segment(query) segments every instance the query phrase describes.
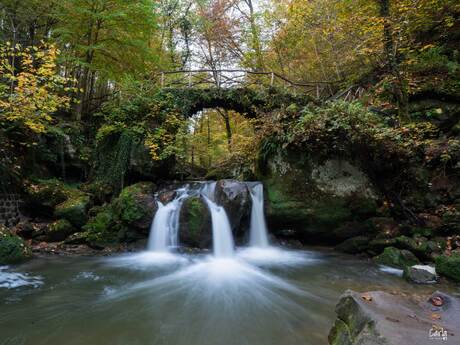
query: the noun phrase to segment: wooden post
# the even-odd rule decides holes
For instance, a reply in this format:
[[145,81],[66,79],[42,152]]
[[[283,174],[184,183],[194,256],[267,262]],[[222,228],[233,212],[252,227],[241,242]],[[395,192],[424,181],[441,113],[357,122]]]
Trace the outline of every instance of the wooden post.
[[275,76],[273,71],[271,74],[271,79],[270,86],[273,87],[274,83],[274,78]]
[[320,87],[318,83],[316,86],[316,95],[318,100],[320,97]]
[[161,86],[163,89],[165,80],[165,75],[163,71],[161,74]]
[[188,87],[190,88],[192,85],[192,71],[190,71],[188,77]]

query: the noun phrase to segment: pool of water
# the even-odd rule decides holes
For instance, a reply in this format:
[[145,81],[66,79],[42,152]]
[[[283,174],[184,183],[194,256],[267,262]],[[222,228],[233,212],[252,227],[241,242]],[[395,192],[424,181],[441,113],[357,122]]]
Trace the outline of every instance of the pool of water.
[[384,270],[368,261],[323,250],[289,252],[270,248],[269,250],[240,250],[235,258],[216,259],[205,255],[183,256],[142,253],[105,258],[61,257],[38,258],[18,266],[0,267],[0,345],[220,345],[288,345],[292,344],[327,345],[327,335],[335,317],[334,308],[341,294],[348,288],[359,291],[380,290],[404,292],[408,294],[428,294],[436,290],[458,293],[458,288],[450,285],[420,286],[409,284],[399,276],[397,271]]

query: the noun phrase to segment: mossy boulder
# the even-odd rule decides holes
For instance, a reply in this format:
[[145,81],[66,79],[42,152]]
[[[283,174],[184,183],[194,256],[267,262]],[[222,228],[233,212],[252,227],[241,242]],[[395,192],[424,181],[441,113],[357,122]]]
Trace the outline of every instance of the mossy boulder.
[[436,266],[436,270],[439,274],[447,277],[457,282],[460,282],[460,253],[453,253],[449,256],[443,255],[437,257],[435,261]]
[[57,205],[54,212],[54,217],[68,220],[71,224],[78,228],[82,226],[86,223],[87,219],[87,210],[89,209],[90,201],[89,196],[77,190],[73,190],[73,193],[69,193],[67,200]]
[[401,250],[394,247],[388,247],[384,249],[383,253],[376,257],[374,257],[374,261],[379,264],[388,266],[398,268],[404,269],[406,267],[416,265],[420,263],[416,256],[411,252],[407,250]]
[[79,238],[82,238],[82,236],[86,237],[86,241],[90,244],[95,247],[104,247],[107,245],[118,243],[119,239],[118,234],[119,228],[111,205],[104,205],[96,215],[89,220],[87,224],[83,226],[84,234]]
[[189,246],[199,248],[207,248],[210,246],[212,239],[212,224],[209,210],[205,202],[200,197],[192,197],[185,200],[180,211],[180,224],[179,239],[180,243]]
[[338,251],[345,253],[351,254],[355,254],[365,252],[369,245],[369,237],[363,236],[355,236],[357,237],[350,238],[346,240],[334,248]]
[[154,184],[149,182],[142,182],[127,187],[123,189],[118,197],[113,201],[113,211],[122,223],[129,227],[133,227],[142,230],[147,234],[152,221],[152,218],[157,209],[157,204],[155,200],[154,193],[156,188]]
[[43,240],[49,242],[57,242],[62,241],[77,231],[77,230],[68,220],[64,219],[60,219],[55,221],[48,226],[44,234],[38,237],[37,240]]
[[377,204],[377,194],[372,184],[366,175],[355,165],[348,161],[337,159],[331,159],[323,161],[298,153],[289,153],[271,157],[263,167],[259,168],[261,171],[259,179],[263,181],[266,188],[266,214],[269,225],[275,233],[279,230],[289,228],[297,232],[299,238],[309,242],[339,242],[344,239],[358,235],[365,235],[366,229],[359,229],[361,233],[353,232],[347,235],[345,230],[341,236],[337,236],[338,229],[348,222],[360,222],[376,214]]
[[7,264],[20,262],[25,260],[31,257],[32,253],[30,248],[24,240],[18,236],[11,233],[7,229],[0,225],[0,264]]
[[67,186],[62,182],[56,179],[51,179],[49,180],[37,180],[28,184],[25,189],[26,194],[25,197],[26,205],[30,210],[34,214],[44,215],[48,216],[52,215],[56,206],[67,199]]

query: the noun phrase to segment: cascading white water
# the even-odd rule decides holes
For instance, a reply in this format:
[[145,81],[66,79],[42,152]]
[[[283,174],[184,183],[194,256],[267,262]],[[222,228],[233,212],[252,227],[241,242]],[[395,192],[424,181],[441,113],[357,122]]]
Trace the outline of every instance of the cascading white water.
[[269,247],[268,233],[264,213],[264,208],[263,185],[260,183],[257,184],[253,185],[248,184],[248,189],[249,189],[252,200],[251,220],[250,227],[250,245],[254,247]]
[[234,245],[233,236],[228,218],[224,208],[216,204],[207,197],[203,196],[206,202],[211,213],[212,223],[213,242],[213,246],[214,256],[219,258],[226,257],[230,257],[234,256]]
[[200,194],[205,196],[206,197],[210,200],[214,202],[215,200],[215,192],[216,184],[218,184],[214,181],[210,182],[208,182],[204,183],[204,184],[200,191]]
[[148,250],[158,252],[169,252],[171,247],[177,247],[178,243],[178,232],[180,211],[183,201],[187,196],[188,188],[182,188],[184,189],[177,190],[178,196],[168,204],[164,205],[159,201],[157,201],[158,205],[158,209],[152,222],[148,244]]

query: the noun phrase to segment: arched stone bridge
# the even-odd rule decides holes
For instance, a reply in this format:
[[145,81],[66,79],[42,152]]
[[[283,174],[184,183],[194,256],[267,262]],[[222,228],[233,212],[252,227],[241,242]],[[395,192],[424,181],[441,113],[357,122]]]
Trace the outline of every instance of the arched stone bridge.
[[296,95],[274,88],[263,90],[256,90],[248,88],[223,89],[213,88],[165,88],[160,91],[160,95],[166,98],[172,99],[176,109],[178,109],[186,119],[205,109],[216,108],[220,108],[228,110],[233,110],[243,115],[248,118],[255,118],[261,113],[285,107],[295,103],[298,106],[302,106],[312,102],[317,102],[314,98],[308,95]]
[[294,104],[301,106],[311,102],[317,103],[325,100],[341,98],[348,100],[355,99],[361,95],[362,89],[350,88],[345,91],[340,92],[338,81],[294,82],[274,72],[252,71],[234,69],[220,70],[201,69],[195,70],[163,71],[158,76],[158,81],[161,87],[161,92],[166,96],[173,97],[176,107],[182,112],[185,117],[189,117],[206,108],[222,108],[236,111],[248,117],[256,117],[258,112],[264,112]]

